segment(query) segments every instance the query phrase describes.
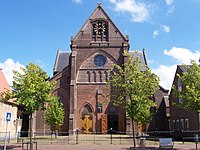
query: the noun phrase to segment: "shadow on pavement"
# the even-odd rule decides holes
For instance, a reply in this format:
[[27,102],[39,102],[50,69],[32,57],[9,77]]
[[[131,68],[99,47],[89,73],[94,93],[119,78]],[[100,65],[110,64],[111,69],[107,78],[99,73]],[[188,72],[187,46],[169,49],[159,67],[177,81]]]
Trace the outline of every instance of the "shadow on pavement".
[[[20,148],[22,146],[12,145],[7,145],[6,148],[6,150],[17,148]],[[4,146],[0,145],[0,150],[3,150],[4,148]]]

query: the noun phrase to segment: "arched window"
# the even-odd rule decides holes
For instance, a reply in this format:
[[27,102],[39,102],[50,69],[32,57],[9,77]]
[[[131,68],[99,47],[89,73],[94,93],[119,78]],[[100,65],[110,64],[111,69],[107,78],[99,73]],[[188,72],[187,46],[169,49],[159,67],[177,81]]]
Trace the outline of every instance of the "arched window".
[[91,72],[87,71],[87,82],[90,82],[90,73]]
[[92,112],[92,111],[91,107],[87,104],[83,107],[82,114],[83,115],[91,114]]
[[115,131],[118,131],[119,117],[118,119],[119,115],[118,117],[118,111],[116,107],[112,105],[108,110],[107,112],[108,122],[108,129],[111,129]]
[[104,71],[105,77],[105,81],[108,82],[108,75],[107,71]]
[[99,82],[102,82],[102,74],[100,70],[99,73]]
[[93,81],[96,82],[96,73],[97,72],[93,71]]
[[117,115],[118,113],[118,111],[116,107],[115,106],[111,106],[108,111],[108,115]]

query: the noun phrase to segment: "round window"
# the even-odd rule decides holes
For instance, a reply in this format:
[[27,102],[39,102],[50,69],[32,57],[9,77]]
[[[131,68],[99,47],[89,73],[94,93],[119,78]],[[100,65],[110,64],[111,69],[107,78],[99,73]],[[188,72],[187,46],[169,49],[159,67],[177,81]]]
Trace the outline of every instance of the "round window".
[[94,60],[94,64],[98,67],[101,67],[105,65],[106,61],[106,57],[102,55],[99,55],[95,56]]

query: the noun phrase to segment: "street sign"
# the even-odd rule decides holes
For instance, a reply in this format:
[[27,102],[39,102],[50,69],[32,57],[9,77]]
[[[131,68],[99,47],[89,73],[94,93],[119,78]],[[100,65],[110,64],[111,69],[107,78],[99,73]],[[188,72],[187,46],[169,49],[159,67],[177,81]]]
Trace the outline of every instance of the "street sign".
[[7,137],[8,123],[11,119],[11,113],[9,112],[7,112],[6,117],[6,123],[7,121],[6,126],[6,130],[5,137],[4,146],[4,150],[6,150],[6,145]]
[[6,117],[6,121],[10,121],[11,119],[11,113],[9,112],[7,112]]

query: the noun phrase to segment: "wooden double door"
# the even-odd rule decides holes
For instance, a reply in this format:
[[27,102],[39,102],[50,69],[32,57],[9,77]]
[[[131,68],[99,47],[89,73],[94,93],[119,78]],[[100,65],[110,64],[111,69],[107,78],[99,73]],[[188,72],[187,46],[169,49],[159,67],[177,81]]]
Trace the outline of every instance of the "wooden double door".
[[82,132],[86,134],[92,133],[93,129],[93,119],[92,115],[88,114],[86,116],[85,114],[82,118]]
[[[93,120],[92,115],[87,114],[89,115],[84,115],[82,118],[82,133],[83,133],[87,134],[92,133],[93,129]],[[103,133],[107,133],[108,127],[107,115],[106,114],[102,114],[101,117],[101,132]]]

